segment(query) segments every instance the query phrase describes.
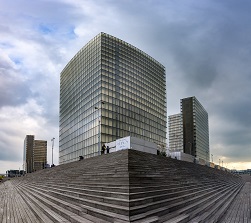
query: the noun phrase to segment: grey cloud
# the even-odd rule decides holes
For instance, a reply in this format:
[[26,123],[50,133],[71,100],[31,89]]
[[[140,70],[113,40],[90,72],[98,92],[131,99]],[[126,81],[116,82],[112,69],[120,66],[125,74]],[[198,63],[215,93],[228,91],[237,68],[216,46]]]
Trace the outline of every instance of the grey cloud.
[[246,154],[250,154],[250,147],[248,146],[239,145],[235,145],[230,147],[231,146],[226,147],[218,148],[218,152],[216,149],[216,151],[224,157],[226,157],[225,163],[226,162],[250,162],[250,157]]
[[3,83],[3,85],[0,90],[0,107],[7,106],[16,106],[25,103],[30,96],[31,98],[31,93],[27,85],[28,84],[18,83],[6,80],[1,80]]
[[[14,81],[13,76],[3,77],[4,84],[0,96],[0,107],[7,104],[12,105],[25,103],[28,97],[34,97],[44,109],[42,116],[46,118],[47,129],[58,127],[59,75],[60,71],[79,48],[95,35],[97,30],[107,32],[120,38],[134,45],[159,61],[166,67],[167,79],[168,104],[179,106],[179,98],[195,95],[209,112],[209,117],[215,115],[221,120],[223,126],[219,129],[210,129],[213,147],[218,143],[224,146],[216,152],[220,155],[226,155],[233,160],[247,159],[245,154],[250,154],[250,117],[251,105],[248,100],[251,93],[246,85],[251,86],[250,60],[251,56],[251,30],[250,26],[251,16],[250,12],[251,2],[246,0],[237,1],[233,0],[223,1],[214,0],[202,1],[192,0],[170,1],[159,0],[153,1],[113,1],[109,0],[105,1],[95,1],[95,6],[100,7],[102,15],[85,15],[81,8],[70,2],[66,3],[57,1],[40,1],[32,2],[28,5],[21,1],[9,1],[0,6],[3,11],[8,12],[9,8],[13,8],[13,13],[16,17],[11,16],[7,17],[0,14],[0,19],[8,25],[0,26],[0,32],[13,36],[14,30],[18,29],[18,38],[24,41],[30,41],[44,49],[41,54],[49,59],[57,69],[43,73],[40,68],[44,66],[43,60],[39,64],[39,71],[33,70],[29,77],[29,82],[20,80]],[[94,31],[86,30],[88,34],[81,39],[74,35],[74,27],[78,26],[86,27],[92,27]],[[224,128],[224,124],[231,122],[235,123],[228,129]],[[11,71],[11,67],[3,67]],[[242,95],[247,97],[242,100]],[[21,74],[25,75],[23,69]],[[174,73],[169,72],[174,69]]]
[[2,58],[0,58],[0,87],[1,85],[0,92],[0,107],[5,106],[13,106],[21,104],[26,102],[27,98],[32,95],[29,89],[28,83],[24,81],[19,77],[22,76],[19,72],[21,71],[14,68],[14,64],[15,63],[10,60]]
[[10,160],[14,161],[18,161],[22,160],[22,158],[19,153],[16,152],[16,149],[13,143],[11,143],[3,137],[1,137],[0,148],[0,161],[6,161]]
[[227,103],[221,107],[223,116],[225,113],[225,118],[231,122],[236,123],[237,123],[242,127],[243,131],[250,131],[249,129],[251,125],[251,118],[250,120],[251,114],[251,110],[250,99],[245,101],[239,100],[231,101],[231,98],[229,98],[229,101],[233,103]]
[[[200,102],[209,110],[209,120],[210,118],[210,112],[217,112],[224,123],[233,122],[237,126],[230,129],[222,128],[222,132],[217,132],[222,136],[219,141],[224,147],[217,151],[220,154],[230,156],[233,161],[243,160],[248,161],[247,154],[251,153],[250,129],[251,123],[250,119],[251,115],[251,104],[249,99],[243,101],[243,97],[250,96],[250,87],[245,87],[247,85],[251,86],[250,72],[250,62],[246,59],[251,57],[251,51],[247,49],[251,44],[251,31],[250,26],[246,21],[251,21],[251,16],[245,8],[245,5],[237,7],[237,11],[233,5],[224,2],[225,7],[222,2],[219,4],[222,8],[213,7],[208,13],[205,9],[201,17],[194,16],[183,21],[178,18],[173,22],[168,22],[161,27],[155,26],[152,29],[151,40],[155,39],[156,44],[162,44],[157,50],[162,51],[161,55],[165,55],[166,52],[173,57],[177,67],[183,71],[183,77],[179,79],[179,82],[168,84],[176,84],[176,91],[178,92],[180,88],[186,89],[186,96],[190,96],[194,95],[200,98]],[[173,100],[175,92],[168,92],[169,96],[167,100]],[[225,99],[218,102],[216,97],[222,97]],[[168,79],[168,68],[166,66]],[[210,128],[211,132],[216,130]],[[217,84],[218,89],[214,88]],[[214,92],[209,95],[208,92]],[[197,21],[193,23],[195,18]],[[244,14],[241,13],[244,9]],[[225,6],[228,6],[226,10]]]

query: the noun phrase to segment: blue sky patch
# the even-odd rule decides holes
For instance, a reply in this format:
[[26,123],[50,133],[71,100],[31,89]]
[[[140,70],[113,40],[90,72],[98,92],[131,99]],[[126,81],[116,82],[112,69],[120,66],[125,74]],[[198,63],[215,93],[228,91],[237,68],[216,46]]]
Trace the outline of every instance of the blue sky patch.
[[74,28],[73,26],[69,28],[67,34],[66,32],[66,37],[70,39],[75,39],[76,37],[76,35],[74,31],[75,27]]
[[53,32],[54,30],[54,28],[44,24],[40,24],[38,28],[41,33],[45,34],[49,34]]
[[21,58],[16,57],[12,56],[9,56],[9,57],[16,65],[20,65],[22,62]]

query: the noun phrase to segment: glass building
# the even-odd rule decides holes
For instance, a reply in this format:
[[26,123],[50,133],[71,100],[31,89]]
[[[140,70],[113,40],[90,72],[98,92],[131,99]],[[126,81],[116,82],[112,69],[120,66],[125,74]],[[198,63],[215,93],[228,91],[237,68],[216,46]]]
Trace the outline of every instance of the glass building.
[[47,141],[43,140],[34,140],[33,155],[34,169],[35,171],[39,170],[44,169],[47,162]]
[[29,173],[33,172],[33,151],[34,139],[34,135],[26,135],[25,139],[24,140],[24,158],[23,160],[24,164],[23,162],[24,167],[23,167],[26,172]]
[[44,169],[47,161],[47,141],[43,140],[35,140],[35,136],[33,135],[26,135],[24,142],[24,154],[23,167],[26,172],[29,173],[39,170]]
[[166,143],[166,91],[165,70],[164,66],[142,51],[131,45],[119,39],[104,33],[100,33],[84,46],[71,60],[66,66],[61,73],[60,82],[60,117],[59,164],[78,160],[79,156],[88,157],[99,155],[101,144],[113,141],[119,138],[128,136],[132,136],[160,144]]
[[197,97],[189,97],[181,99],[181,109],[183,124],[183,140],[184,152],[192,155],[198,158],[201,158],[209,162],[209,135],[208,116],[207,112],[196,98]]
[[172,152],[183,152],[183,128],[182,117],[181,113],[177,114],[176,114],[168,116],[168,120],[169,138],[169,150]]

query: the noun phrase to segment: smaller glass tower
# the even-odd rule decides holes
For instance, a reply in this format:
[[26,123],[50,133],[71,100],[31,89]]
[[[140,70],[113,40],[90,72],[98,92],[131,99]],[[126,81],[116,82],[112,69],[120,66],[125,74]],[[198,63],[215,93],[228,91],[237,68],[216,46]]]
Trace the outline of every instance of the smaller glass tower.
[[183,124],[183,140],[184,144],[183,147],[185,153],[190,154],[198,158],[201,158],[209,162],[209,135],[208,114],[207,112],[197,99],[195,96],[181,99],[181,109]]
[[169,135],[169,150],[172,152],[183,152],[183,128],[182,117],[181,113],[177,114],[176,114],[168,116]]

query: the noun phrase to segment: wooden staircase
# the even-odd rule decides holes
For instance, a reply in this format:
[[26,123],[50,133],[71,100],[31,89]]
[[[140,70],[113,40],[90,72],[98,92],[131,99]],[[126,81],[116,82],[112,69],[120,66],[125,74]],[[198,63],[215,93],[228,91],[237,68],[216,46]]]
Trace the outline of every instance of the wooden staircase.
[[[5,183],[12,192],[25,207],[29,207],[32,217],[37,222],[89,222],[102,223],[111,222],[124,223],[129,222],[140,223],[163,222],[167,223],[184,222],[218,222],[242,187],[244,183],[240,177],[227,172],[169,158],[132,150],[123,150],[118,152],[104,155],[66,164],[32,173],[25,176],[13,179]],[[1,205],[5,214],[5,206]]]

